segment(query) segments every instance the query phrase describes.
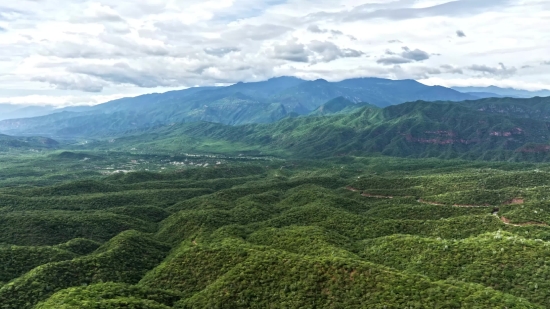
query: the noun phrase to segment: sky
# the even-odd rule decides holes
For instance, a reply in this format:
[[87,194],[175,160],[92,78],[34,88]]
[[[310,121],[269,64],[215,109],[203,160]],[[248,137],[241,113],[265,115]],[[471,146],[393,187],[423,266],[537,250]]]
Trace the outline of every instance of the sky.
[[53,105],[60,106],[102,103],[117,98],[197,86],[218,85],[265,80],[272,77],[287,76],[334,81],[357,77],[378,77],[394,79],[414,79],[429,85],[458,86],[497,86],[531,90],[550,89],[550,0],[217,0],[119,0],[115,1],[57,0],[0,1],[0,103]]

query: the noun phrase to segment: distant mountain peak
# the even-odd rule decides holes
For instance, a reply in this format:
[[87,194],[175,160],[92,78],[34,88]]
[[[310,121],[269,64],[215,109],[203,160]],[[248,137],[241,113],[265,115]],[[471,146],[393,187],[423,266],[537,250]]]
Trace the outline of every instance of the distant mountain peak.
[[327,80],[323,79],[317,79],[312,82],[319,83],[329,83]]
[[268,79],[268,81],[285,80],[303,80],[297,77],[291,76],[280,76],[278,77],[273,77]]

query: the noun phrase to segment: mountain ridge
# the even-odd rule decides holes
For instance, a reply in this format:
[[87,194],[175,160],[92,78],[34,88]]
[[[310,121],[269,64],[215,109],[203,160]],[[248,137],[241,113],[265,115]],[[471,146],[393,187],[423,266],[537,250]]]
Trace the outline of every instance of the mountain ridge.
[[118,133],[134,129],[151,127],[164,124],[200,121],[211,121],[233,125],[253,123],[269,123],[294,115],[307,115],[328,101],[341,96],[355,103],[365,102],[382,107],[419,99],[428,100],[442,100],[459,101],[478,98],[448,88],[433,86],[427,86],[412,80],[392,80],[376,78],[360,78],[334,82],[323,80],[308,81],[292,77],[280,77],[261,82],[239,83],[225,87],[199,87],[176,91],[143,95],[133,98],[124,98],[87,108],[82,111],[62,110],[58,113],[36,118],[0,120],[0,132],[13,135],[26,135],[38,132],[44,135],[69,138]]
[[464,93],[475,95],[478,93],[488,93],[495,94],[500,96],[509,97],[525,98],[540,97],[546,97],[550,96],[550,90],[542,89],[544,90],[533,91],[511,88],[503,88],[491,85],[487,87],[452,87],[450,88]]
[[60,110],[52,106],[27,105],[7,104],[0,104],[0,121],[7,119],[27,118],[41,116],[51,114],[56,112]]
[[157,128],[133,137],[121,136],[119,142],[135,145],[141,141],[153,148],[161,149],[164,143],[173,145],[184,136],[194,139],[198,145],[203,139],[235,144],[235,150],[251,147],[266,152],[284,152],[288,155],[303,157],[326,157],[342,155],[362,156],[375,154],[402,157],[427,157],[494,160],[533,161],[548,161],[547,155],[550,150],[550,109],[540,112],[539,106],[550,106],[549,99],[538,98],[530,99],[507,99],[487,99],[457,103],[453,102],[431,102],[419,101],[390,106],[383,109],[372,106],[361,107],[347,114],[290,118],[269,124],[252,124],[232,126],[208,122],[192,123]]

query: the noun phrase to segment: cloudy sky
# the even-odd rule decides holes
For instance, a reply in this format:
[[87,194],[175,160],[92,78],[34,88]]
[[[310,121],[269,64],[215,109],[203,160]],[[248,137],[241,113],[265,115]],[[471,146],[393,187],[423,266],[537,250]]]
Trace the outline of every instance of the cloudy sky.
[[19,0],[0,2],[0,102],[64,105],[100,103],[115,98],[202,85],[222,85],[242,81],[257,81],[276,76],[291,75],[309,79],[323,78],[332,81],[355,77],[372,76],[396,79],[412,78],[427,84],[438,84],[446,86],[484,86],[493,85],[533,90],[550,87],[550,0],[217,0],[94,0]]

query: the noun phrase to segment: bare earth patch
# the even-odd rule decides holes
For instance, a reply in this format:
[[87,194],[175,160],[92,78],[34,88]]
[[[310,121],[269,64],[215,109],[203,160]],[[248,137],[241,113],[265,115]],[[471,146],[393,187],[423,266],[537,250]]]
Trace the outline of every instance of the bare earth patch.
[[[367,197],[377,198],[386,199],[393,199],[393,196],[392,196],[374,195],[366,193],[361,193],[362,196]],[[353,192],[357,192],[361,190],[348,186],[346,189]]]
[[[493,207],[488,204],[479,205],[457,204],[453,204],[452,207],[469,208],[478,208]],[[364,192],[360,194],[365,197],[384,199],[393,199],[394,196],[375,195]],[[502,204],[509,205],[518,205],[524,203],[524,198],[515,198]],[[441,206],[447,206],[448,204],[427,201],[422,199],[418,199],[417,202],[424,204],[430,205]],[[346,189],[353,192],[358,192],[361,190],[348,186]],[[412,197],[410,196],[402,196],[405,197]]]
[[548,226],[548,224],[539,222],[528,222],[517,224],[510,223],[510,220],[505,217],[501,217],[500,219],[504,224],[514,226],[520,227],[525,226]]
[[359,191],[359,190],[350,186],[346,187],[346,189],[350,191],[355,192]]
[[522,198],[514,198],[514,199],[507,201],[503,204],[507,205],[515,205],[524,204],[524,199]]
[[[474,208],[489,207],[491,206],[487,204],[481,205],[470,205],[456,204],[451,205],[454,207],[469,208]],[[422,199],[419,199],[418,202],[421,203],[430,205],[441,206],[447,206],[447,204],[426,201]]]
[[377,198],[384,199],[392,199],[395,197],[391,196],[374,195],[373,195],[366,193],[364,193],[360,194],[365,197]]
[[422,199],[421,199],[416,200],[420,203],[431,205],[438,206],[446,206],[445,204],[433,202],[426,201]]

